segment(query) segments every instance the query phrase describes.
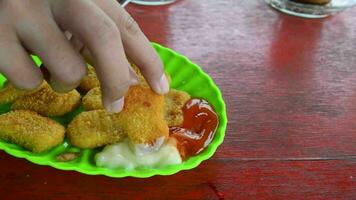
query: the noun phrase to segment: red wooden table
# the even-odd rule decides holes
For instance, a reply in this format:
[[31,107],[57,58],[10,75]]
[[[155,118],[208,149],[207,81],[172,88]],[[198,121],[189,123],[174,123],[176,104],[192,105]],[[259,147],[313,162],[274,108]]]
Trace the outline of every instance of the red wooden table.
[[349,199],[356,199],[356,8],[344,12],[336,16],[320,20],[303,19],[285,15],[270,8],[261,0],[242,1],[232,0],[182,0],[170,6],[150,7],[129,5],[128,10],[135,18],[150,39],[183,53],[201,66],[211,75],[222,90],[228,109],[229,123],[225,140],[212,159],[203,163],[194,170],[184,171],[168,177],[158,176],[147,179],[124,178],[117,179],[100,176],[90,176],[70,171],[61,171],[49,167],[36,165],[0,152],[0,199],[82,199],[86,200],[109,199]]

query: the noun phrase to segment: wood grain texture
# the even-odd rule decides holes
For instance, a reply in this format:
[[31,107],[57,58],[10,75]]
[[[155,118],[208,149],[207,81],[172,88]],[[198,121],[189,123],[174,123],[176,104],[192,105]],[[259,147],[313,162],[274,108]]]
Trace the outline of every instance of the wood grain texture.
[[107,200],[122,199],[210,199],[282,199],[312,199],[316,200],[333,199],[353,199],[356,192],[355,186],[356,182],[356,160],[302,161],[242,161],[231,159],[223,159],[215,158],[204,163],[194,170],[184,171],[172,176],[157,176],[147,179],[126,178],[122,179],[115,179],[102,176],[91,176],[69,171],[60,171],[52,168],[29,164],[25,161],[13,158],[1,152],[0,156],[11,163],[11,170],[7,169],[1,164],[0,170],[8,173],[0,173],[0,184],[2,199],[75,199],[96,200],[103,199]]
[[101,176],[90,176],[40,166],[0,153],[0,194],[6,199],[77,199],[95,200],[100,199],[338,199],[348,200],[356,199],[356,11],[355,7],[331,18],[313,20],[298,18],[279,13],[269,7],[261,0],[242,1],[230,0],[181,0],[169,6],[149,7],[130,5],[126,8],[137,21],[150,40],[163,44],[180,52],[199,64],[204,70],[210,74],[222,90],[227,105],[229,122],[225,140],[212,159],[204,163],[194,170],[186,171],[167,177],[155,177],[147,179],[136,179],[132,178],[114,179]]

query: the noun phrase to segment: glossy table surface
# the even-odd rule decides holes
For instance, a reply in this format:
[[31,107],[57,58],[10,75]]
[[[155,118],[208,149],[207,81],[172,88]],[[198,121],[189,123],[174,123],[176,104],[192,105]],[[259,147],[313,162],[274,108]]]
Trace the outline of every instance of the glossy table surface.
[[171,176],[157,176],[147,179],[125,178],[117,179],[100,176],[90,176],[71,171],[61,171],[49,167],[35,165],[25,160],[14,158],[0,151],[0,199],[83,199],[88,200],[109,199],[348,199],[356,199],[356,7],[332,17],[318,20],[303,19],[282,14],[270,8],[261,0],[180,0],[171,6],[150,7],[130,5],[126,8],[137,21],[150,40],[163,44],[185,55],[198,64],[211,75],[222,91],[227,105],[229,122],[225,140],[213,157],[193,170],[180,172]]

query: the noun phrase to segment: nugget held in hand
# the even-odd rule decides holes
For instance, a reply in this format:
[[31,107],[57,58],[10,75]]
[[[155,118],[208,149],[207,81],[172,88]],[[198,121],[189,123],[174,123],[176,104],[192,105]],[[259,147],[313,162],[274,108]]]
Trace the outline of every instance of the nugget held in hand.
[[114,116],[118,121],[123,122],[125,131],[127,131],[128,138],[135,144],[148,144],[152,145],[156,143],[158,139],[164,139],[168,137],[169,132],[167,123],[164,119],[164,95],[159,95],[154,92],[149,88],[143,87],[138,85],[136,86],[132,86],[125,97],[125,103],[124,108],[122,112],[114,115]]
[[125,97],[125,104],[123,109],[120,113],[114,114],[110,114],[103,110],[97,110],[84,112],[75,117],[68,127],[68,135],[71,142],[73,145],[83,148],[90,148],[115,143],[125,136],[128,136],[134,144],[151,145],[155,144],[157,140],[162,141],[167,137],[169,132],[167,124],[164,118],[164,97],[155,93],[150,89],[142,86],[132,86]]
[[[186,102],[191,98],[189,94],[183,91],[180,91],[172,89],[165,95],[164,96],[165,103],[164,112],[164,117],[169,127],[182,125],[183,121],[183,113],[182,109]],[[84,96],[82,100],[84,109],[87,110],[95,110],[104,109],[103,105],[102,104],[100,88],[98,87],[91,90]]]
[[59,116],[63,115],[72,111],[79,106],[81,97],[79,93],[75,89],[67,93],[58,93],[53,90],[46,82],[45,85],[35,92],[30,94],[25,95],[19,98],[13,103],[12,108],[14,110],[31,110],[43,115],[48,116]]
[[112,117],[113,116],[109,114],[104,110],[95,110],[93,111],[83,112],[76,116],[68,126],[67,130],[67,134],[68,138],[72,145],[82,148],[93,148],[103,146],[109,144],[117,143],[126,136],[121,123],[117,123]]
[[89,65],[88,66],[88,70],[87,74],[82,80],[79,86],[78,87],[79,90],[83,92],[87,92],[92,89],[96,87],[99,87],[100,85],[99,81],[95,72],[95,68]]
[[11,111],[7,113],[0,116],[0,139],[10,142],[14,143],[27,149],[34,152],[43,152],[50,149],[55,146],[59,144],[63,141],[65,133],[65,128],[54,120],[42,116],[34,112],[26,110],[18,110],[14,111]]
[[6,81],[2,89],[0,89],[0,104],[2,104],[13,103],[16,99],[25,95],[28,94],[35,92],[42,87],[42,85],[39,87],[33,90],[24,90],[16,88],[15,86],[7,81]]

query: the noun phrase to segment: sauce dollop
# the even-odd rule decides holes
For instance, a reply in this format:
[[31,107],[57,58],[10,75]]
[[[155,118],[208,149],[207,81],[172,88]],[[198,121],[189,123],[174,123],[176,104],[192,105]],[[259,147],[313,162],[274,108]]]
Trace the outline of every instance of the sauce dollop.
[[131,170],[140,167],[144,167],[159,168],[164,167],[170,165],[176,165],[182,163],[182,160],[179,152],[174,142],[169,140],[165,143],[158,149],[154,151],[143,154],[139,154],[131,148],[132,145],[130,140],[127,138],[122,141],[116,144],[108,145],[100,152],[95,155],[95,161],[97,166],[111,169],[122,168]]
[[210,143],[214,136],[216,129],[218,125],[218,119],[217,115],[207,101],[202,99],[192,99],[187,102],[183,108],[184,121],[182,127],[170,127],[170,136],[176,139],[177,143],[177,147],[181,156],[183,160],[200,152]]

